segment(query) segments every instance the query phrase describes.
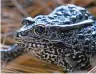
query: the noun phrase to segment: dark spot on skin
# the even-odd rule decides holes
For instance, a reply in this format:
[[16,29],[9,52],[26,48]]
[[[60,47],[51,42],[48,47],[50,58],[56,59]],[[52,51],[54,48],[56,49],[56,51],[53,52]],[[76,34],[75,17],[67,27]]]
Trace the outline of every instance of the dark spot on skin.
[[68,24],[66,25],[70,24],[70,21],[66,21],[66,22],[63,23],[66,24]]
[[51,39],[52,39],[56,38],[56,34],[53,33]]
[[73,42],[74,45],[78,43],[77,39],[74,39]]
[[77,18],[80,22],[83,18],[83,17],[80,13],[77,17]]
[[76,21],[76,17],[75,16],[70,18],[71,19],[71,23],[75,23]]
[[86,14],[85,15],[85,19],[88,19],[89,16]]
[[88,38],[85,38],[85,40],[84,44],[87,45],[92,41]]
[[48,16],[49,19],[54,19],[54,17],[52,17]]
[[84,35],[82,34],[78,34],[78,39],[84,39]]

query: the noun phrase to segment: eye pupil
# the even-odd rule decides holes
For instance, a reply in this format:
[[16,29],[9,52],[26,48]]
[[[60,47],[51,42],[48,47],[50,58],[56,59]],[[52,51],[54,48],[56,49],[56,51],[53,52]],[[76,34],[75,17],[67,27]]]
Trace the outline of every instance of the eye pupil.
[[38,27],[38,32],[41,33],[43,32],[44,28],[42,27]]
[[44,34],[45,32],[45,27],[43,26],[38,26],[35,30],[36,33],[39,34]]

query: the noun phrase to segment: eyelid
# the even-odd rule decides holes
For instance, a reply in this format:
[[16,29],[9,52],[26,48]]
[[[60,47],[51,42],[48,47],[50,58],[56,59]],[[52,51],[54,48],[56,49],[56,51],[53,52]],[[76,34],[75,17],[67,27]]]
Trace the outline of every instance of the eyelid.
[[25,20],[23,20],[22,24],[25,25],[24,23],[24,22],[28,23],[26,25],[31,25],[35,23],[35,21]]

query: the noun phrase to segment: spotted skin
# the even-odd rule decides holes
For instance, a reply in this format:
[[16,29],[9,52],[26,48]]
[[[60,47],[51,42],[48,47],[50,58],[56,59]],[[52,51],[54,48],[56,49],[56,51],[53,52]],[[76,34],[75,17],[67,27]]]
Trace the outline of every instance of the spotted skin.
[[[1,51],[3,60],[11,60],[23,53],[29,51],[33,51],[34,49],[36,57],[38,58],[46,61],[60,66],[65,69],[64,70],[64,71],[71,72],[73,71],[82,69],[83,70],[87,69],[91,67],[90,59],[96,55],[96,21],[95,21],[93,16],[84,8],[70,4],[67,4],[69,5],[57,7],[53,12],[48,15],[40,15],[34,18],[34,19],[30,17],[25,18],[22,23],[23,24],[22,28],[20,28],[15,35],[15,39],[17,44],[16,49],[14,48],[8,51]],[[17,51],[15,53],[16,56],[15,57],[13,51]],[[23,51],[18,51],[21,50]],[[5,57],[7,56],[8,58]],[[8,53],[10,54],[7,54]]]

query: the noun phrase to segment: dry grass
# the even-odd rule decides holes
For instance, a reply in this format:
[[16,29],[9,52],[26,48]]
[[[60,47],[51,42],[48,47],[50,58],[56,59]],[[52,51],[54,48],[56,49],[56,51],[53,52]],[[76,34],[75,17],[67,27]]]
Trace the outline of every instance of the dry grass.
[[48,63],[44,61],[42,61],[31,55],[27,53],[11,61],[4,66],[4,62],[3,64],[2,67],[3,65],[2,72],[3,73],[9,73],[7,72],[11,73],[13,72],[16,73],[18,72],[21,73],[19,72],[24,73],[50,73],[63,72],[63,69],[61,67],[51,64]]

